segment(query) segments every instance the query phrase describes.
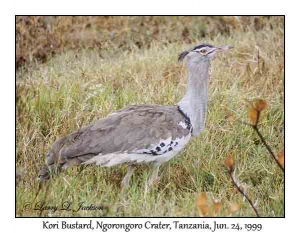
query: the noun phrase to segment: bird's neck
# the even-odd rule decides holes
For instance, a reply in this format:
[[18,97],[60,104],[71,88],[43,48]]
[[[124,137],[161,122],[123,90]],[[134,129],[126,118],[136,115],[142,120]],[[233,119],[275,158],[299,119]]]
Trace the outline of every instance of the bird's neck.
[[205,125],[206,107],[207,109],[208,86],[207,88],[208,83],[209,71],[209,61],[204,62],[196,63],[187,63],[188,69],[188,81],[187,90],[185,96],[179,101],[178,105],[183,112],[190,118],[191,123],[193,127],[193,131],[192,136],[199,136]]

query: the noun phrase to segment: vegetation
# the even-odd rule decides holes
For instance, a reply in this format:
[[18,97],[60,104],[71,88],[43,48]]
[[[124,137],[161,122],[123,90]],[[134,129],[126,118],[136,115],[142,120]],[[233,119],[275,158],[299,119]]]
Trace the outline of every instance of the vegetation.
[[[173,17],[17,17],[17,39],[16,128],[16,167],[18,173],[16,191],[16,216],[217,216],[256,216],[254,211],[233,186],[224,162],[230,155],[234,155],[234,175],[243,183],[239,183],[252,201],[260,216],[284,216],[284,176],[281,169],[269,154],[256,131],[230,118],[247,119],[253,124],[253,116],[247,112],[248,100],[259,98],[266,100],[269,106],[259,115],[259,131],[275,154],[284,149],[284,113],[283,109],[284,87],[284,17]],[[186,68],[177,59],[178,54],[186,49],[203,42],[219,45],[231,45],[235,48],[228,53],[218,55],[212,62],[212,75],[209,85],[209,101],[206,127],[201,136],[192,140],[180,155],[162,166],[160,173],[161,179],[153,189],[145,193],[145,184],[150,171],[146,165],[139,168],[133,178],[131,187],[124,193],[120,193],[120,183],[126,172],[126,166],[107,168],[88,166],[84,169],[77,167],[66,170],[43,187],[35,200],[39,184],[37,178],[40,167],[44,164],[46,152],[55,140],[116,110],[131,104],[153,103],[158,104],[176,104],[183,95],[186,87]],[[104,210],[47,210],[51,206],[60,206],[67,201],[73,204],[69,207],[77,209],[81,202],[85,206],[101,206]],[[46,209],[41,212],[33,207],[41,208]]]

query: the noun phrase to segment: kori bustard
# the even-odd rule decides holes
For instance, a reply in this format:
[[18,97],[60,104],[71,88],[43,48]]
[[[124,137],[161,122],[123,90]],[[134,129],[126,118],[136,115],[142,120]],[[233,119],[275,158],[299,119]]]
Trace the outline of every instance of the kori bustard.
[[49,171],[59,171],[72,165],[89,164],[96,164],[104,167],[108,167],[124,163],[128,164],[128,171],[121,183],[122,188],[128,186],[136,164],[143,163],[153,163],[154,168],[151,176],[148,181],[149,186],[158,179],[158,173],[160,165],[169,160],[179,153],[189,141],[193,137],[199,136],[204,127],[208,97],[208,85],[210,61],[217,52],[229,50],[232,46],[213,46],[209,44],[200,44],[192,49],[181,53],[178,60],[185,61],[188,71],[188,83],[186,93],[176,106],[148,105],[136,105],[130,106],[113,113],[102,119],[98,120],[92,124],[55,141],[46,156],[46,165],[41,168],[39,178],[43,180],[51,178]]

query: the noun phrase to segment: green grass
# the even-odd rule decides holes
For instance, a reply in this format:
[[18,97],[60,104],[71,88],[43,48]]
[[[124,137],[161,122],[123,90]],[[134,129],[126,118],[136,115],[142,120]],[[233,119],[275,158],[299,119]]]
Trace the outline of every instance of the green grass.
[[[146,194],[145,183],[150,171],[147,166],[141,166],[134,175],[131,186],[125,194],[120,194],[120,182],[126,171],[126,166],[107,168],[88,166],[79,173],[79,168],[75,167],[63,172],[49,182],[49,189],[46,196],[46,205],[60,205],[64,201],[73,202],[75,208],[82,200],[87,205],[109,205],[108,216],[200,216],[194,201],[200,192],[206,192],[210,201],[218,198],[223,204],[217,216],[255,216],[253,210],[240,194],[235,193],[224,165],[225,158],[230,154],[234,155],[236,162],[236,175],[241,182],[249,185],[248,194],[254,202],[258,201],[257,207],[261,216],[284,216],[284,181],[282,173],[260,142],[250,127],[225,120],[228,113],[233,112],[235,116],[243,120],[248,121],[245,100],[259,97],[268,101],[268,107],[262,114],[260,128],[267,141],[276,153],[283,149],[284,114],[283,109],[283,26],[279,27],[266,28],[262,30],[242,30],[230,35],[221,35],[201,40],[217,45],[234,45],[234,50],[217,56],[212,62],[212,74],[209,85],[209,100],[206,127],[201,136],[192,140],[181,154],[162,166],[160,173],[161,178],[158,184]],[[111,58],[101,58],[96,50],[67,51],[55,56],[46,63],[34,66],[26,71],[20,70],[17,74],[17,154],[16,167],[21,173],[16,189],[16,216],[38,216],[40,211],[23,209],[26,202],[32,202],[38,187],[37,177],[40,167],[44,164],[45,154],[55,140],[116,110],[131,104],[176,104],[183,95],[186,87],[186,69],[182,64],[177,62],[177,55],[185,49],[190,48],[192,44],[153,42],[149,48],[141,49],[134,48],[130,51]],[[54,214],[44,210],[42,216],[100,216],[102,211],[87,211],[71,212],[58,210]],[[233,214],[228,213],[229,205],[235,202],[241,205],[240,211]],[[45,186],[34,202],[44,201]]]

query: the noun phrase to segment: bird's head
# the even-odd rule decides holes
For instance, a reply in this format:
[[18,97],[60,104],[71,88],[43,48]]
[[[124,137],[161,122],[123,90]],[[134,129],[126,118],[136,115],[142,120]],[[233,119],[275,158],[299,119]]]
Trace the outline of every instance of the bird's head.
[[208,61],[214,57],[216,53],[220,52],[221,51],[226,51],[234,47],[230,46],[215,46],[208,44],[201,44],[188,51],[185,51],[180,54],[178,59],[179,61],[188,60],[195,62],[203,62]]

